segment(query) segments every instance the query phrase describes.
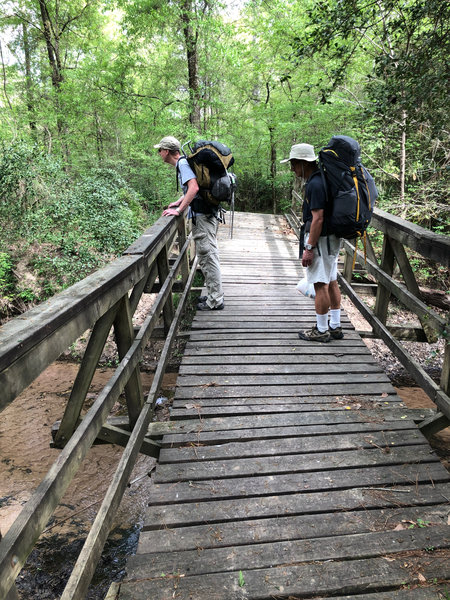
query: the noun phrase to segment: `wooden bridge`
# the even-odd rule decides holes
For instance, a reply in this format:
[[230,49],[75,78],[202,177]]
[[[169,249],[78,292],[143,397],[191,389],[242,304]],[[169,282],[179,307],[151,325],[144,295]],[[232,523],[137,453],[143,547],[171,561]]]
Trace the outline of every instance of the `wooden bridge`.
[[314,301],[300,296],[294,287],[299,277],[298,244],[283,232],[283,220],[261,215],[239,215],[233,239],[220,240],[226,302],[225,311],[196,314],[179,374],[170,423],[165,432],[149,503],[149,509],[136,556],[129,559],[126,578],[117,597],[122,600],[185,598],[231,599],[244,598],[296,598],[350,596],[369,598],[438,598],[436,586],[408,589],[423,584],[429,585],[450,577],[449,476],[414,423],[425,418],[423,411],[406,410],[389,381],[345,316],[343,322],[346,338],[326,344],[310,343],[298,339],[297,331],[315,324]]
[[[33,341],[20,337],[23,350],[0,344],[4,356],[9,351],[10,362],[0,383],[15,389],[3,398],[6,405],[44,363],[42,359],[19,384],[13,377],[29,359],[31,348],[51,348],[54,355],[69,338],[63,331],[69,322],[72,337],[88,323],[76,306],[107,322],[95,325],[90,360],[99,355],[106,332],[114,323],[121,361],[116,375],[81,421],[81,399],[86,395],[92,366],[87,360],[59,429],[60,459],[0,547],[0,598],[17,598],[14,580],[73,471],[95,438],[125,445],[123,458],[61,599],[84,598],[113,517],[138,450],[158,457],[146,518],[136,555],[128,558],[126,579],[111,586],[107,600],[236,599],[358,598],[372,600],[450,598],[450,477],[421,431],[431,432],[449,423],[450,407],[446,390],[425,379],[438,411],[407,409],[345,315],[343,319],[344,339],[323,344],[300,341],[296,332],[315,323],[314,303],[294,289],[299,277],[298,246],[282,217],[240,214],[235,218],[233,239],[228,238],[229,227],[222,227],[220,242],[226,305],[223,311],[198,313],[194,318],[182,362],[169,422],[151,422],[152,410],[170,347],[165,347],[147,402],[140,401],[136,365],[160,313],[168,339],[172,339],[192,279],[183,260],[189,244],[175,219],[165,219],[121,259],[122,280],[111,266],[108,286],[104,274],[95,276],[104,288],[101,298],[76,296],[68,308],[60,298],[45,335],[38,336],[45,319],[37,313]],[[155,309],[135,336],[131,333],[131,319],[140,293],[160,289]],[[124,389],[130,416],[126,424],[107,419],[108,409]],[[181,271],[185,288],[176,313],[167,301]],[[169,270],[169,249],[178,230],[180,256]],[[446,325],[433,314],[435,329]],[[6,333],[18,336],[17,324]],[[375,328],[386,327],[374,317]]]

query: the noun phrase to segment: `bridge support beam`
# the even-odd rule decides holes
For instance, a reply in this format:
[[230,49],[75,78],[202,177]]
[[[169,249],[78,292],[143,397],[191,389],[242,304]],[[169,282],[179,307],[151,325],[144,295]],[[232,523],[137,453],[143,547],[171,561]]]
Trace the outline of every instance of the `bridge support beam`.
[[53,446],[59,448],[63,448],[71,437],[77,426],[80,416],[82,408],[84,402],[96,370],[98,362],[117,313],[119,306],[119,301],[104,314],[96,323],[93,329],[79,370],[72,389],[61,423],[55,436]]
[[425,420],[418,424],[418,426],[422,433],[428,438],[437,433],[450,426],[450,421],[445,415],[440,412],[433,416]]

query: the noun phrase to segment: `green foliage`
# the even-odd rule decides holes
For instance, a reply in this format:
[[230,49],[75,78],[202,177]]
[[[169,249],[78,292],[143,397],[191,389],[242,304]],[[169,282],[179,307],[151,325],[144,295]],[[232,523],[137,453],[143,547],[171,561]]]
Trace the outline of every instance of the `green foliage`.
[[24,141],[19,141],[5,148],[0,159],[0,216],[6,228],[17,229],[24,213],[32,210],[42,197],[47,196],[49,192],[48,183],[52,185],[60,179],[61,166],[58,160],[41,152],[35,144],[29,144]]
[[245,585],[245,581],[244,576],[242,571],[239,571],[238,583],[240,587],[244,587]]
[[8,253],[4,252],[0,252],[0,295],[3,299],[10,300],[10,295],[13,290],[14,284],[14,277],[12,271],[13,267],[11,259]]
[[410,529],[417,527],[420,528],[425,528],[429,526],[431,522],[420,518],[418,518],[416,522],[412,522],[409,526]]
[[72,284],[121,253],[137,238],[147,223],[147,218],[142,208],[143,200],[117,172],[111,169],[94,168],[82,176],[71,178],[59,168],[59,163],[39,152],[37,148],[21,142],[5,150],[1,163],[0,193],[2,217],[8,225],[0,233],[1,247],[10,247],[10,253],[1,253],[0,266],[0,284],[3,295],[10,295],[11,299],[27,303],[45,299],[61,289]]
[[[329,103],[339,90],[344,90],[350,101],[356,101],[360,107],[356,122],[358,130],[365,129],[370,135],[354,135],[361,141],[375,141],[369,155],[375,166],[374,173],[380,183],[389,210],[413,220],[430,217],[424,226],[435,227],[434,220],[446,215],[439,225],[443,231],[448,225],[448,151],[450,139],[448,132],[448,109],[449,81],[447,69],[450,46],[450,6],[439,1],[407,0],[400,4],[387,0],[372,4],[359,0],[333,0],[326,3],[316,1],[309,12],[309,26],[298,33],[295,39],[293,61],[324,59],[327,76],[316,83],[324,102]],[[431,209],[424,212],[424,204]]]

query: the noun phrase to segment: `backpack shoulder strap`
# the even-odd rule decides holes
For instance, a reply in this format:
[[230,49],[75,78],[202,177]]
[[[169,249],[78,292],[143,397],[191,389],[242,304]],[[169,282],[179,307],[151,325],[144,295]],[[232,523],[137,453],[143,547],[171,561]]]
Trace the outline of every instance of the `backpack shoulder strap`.
[[325,192],[326,197],[326,201],[328,204],[329,200],[329,192],[324,170],[321,162],[319,159],[318,164],[321,177],[321,178]]
[[183,155],[181,155],[176,164],[176,176],[177,190],[178,193],[179,189],[179,174],[180,172],[179,163],[182,159],[186,159],[187,160],[188,158],[184,152],[183,151]]

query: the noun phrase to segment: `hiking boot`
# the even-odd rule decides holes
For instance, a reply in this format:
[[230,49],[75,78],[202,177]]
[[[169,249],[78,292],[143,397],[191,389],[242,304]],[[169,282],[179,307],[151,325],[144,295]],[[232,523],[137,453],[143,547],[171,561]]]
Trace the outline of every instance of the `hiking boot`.
[[332,339],[338,340],[343,338],[344,336],[344,334],[341,326],[339,326],[335,328],[329,328],[329,332]]
[[197,309],[201,311],[221,310],[225,309],[224,308],[224,304],[223,302],[219,305],[212,308],[205,302],[201,302],[197,304]]
[[311,330],[307,331],[301,331],[298,333],[298,337],[303,340],[309,341],[322,342],[329,342],[331,338],[330,333],[328,330],[325,332],[320,332],[317,327],[318,326],[313,326]]
[[200,296],[197,301],[199,302],[197,303],[205,303],[207,300],[208,296],[206,295],[202,296]]

